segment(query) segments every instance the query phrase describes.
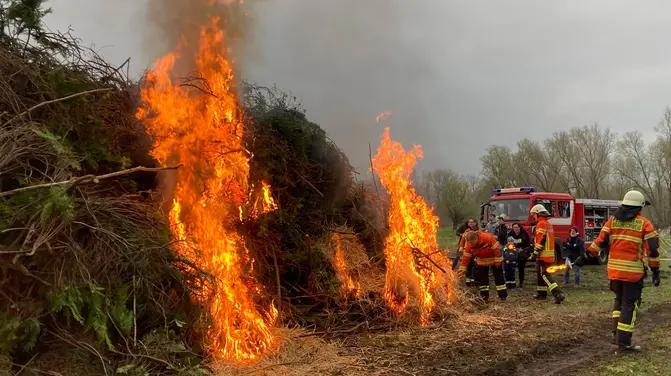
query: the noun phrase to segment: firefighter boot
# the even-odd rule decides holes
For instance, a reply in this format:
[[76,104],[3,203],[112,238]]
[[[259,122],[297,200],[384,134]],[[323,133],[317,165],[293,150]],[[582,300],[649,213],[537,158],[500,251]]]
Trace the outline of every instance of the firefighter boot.
[[555,294],[555,304],[561,304],[565,299],[565,295],[561,292],[557,292],[559,293]]
[[638,352],[642,351],[640,346],[633,345],[631,340],[632,338],[632,333],[618,330],[617,336],[618,344],[620,351],[627,353]]

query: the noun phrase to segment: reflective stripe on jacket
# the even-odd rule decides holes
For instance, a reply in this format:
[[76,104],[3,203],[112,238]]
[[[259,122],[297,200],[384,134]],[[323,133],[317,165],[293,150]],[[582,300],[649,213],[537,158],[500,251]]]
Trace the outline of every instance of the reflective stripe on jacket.
[[[638,213],[633,219],[623,221],[611,216],[604,225],[598,237],[589,248],[590,253],[597,255],[604,249],[609,249],[609,258],[607,267],[608,279],[617,280],[629,282],[637,282],[644,276],[644,264],[647,262],[651,268],[659,268],[659,254],[657,248],[659,236],[653,225]],[[650,251],[650,243],[653,239],[655,243],[654,252]],[[657,257],[650,257],[651,253]]]
[[554,236],[554,231],[551,223],[549,223],[546,217],[539,216],[537,224],[535,228],[534,245],[534,253],[538,260],[548,263],[552,263],[555,261]]
[[467,243],[461,260],[460,270],[466,271],[467,266],[470,262],[472,257],[476,256],[476,265],[481,266],[486,266],[495,265],[500,266],[503,261],[501,254],[501,247],[495,236],[491,234],[482,232],[478,232],[478,239],[476,245],[472,246]]

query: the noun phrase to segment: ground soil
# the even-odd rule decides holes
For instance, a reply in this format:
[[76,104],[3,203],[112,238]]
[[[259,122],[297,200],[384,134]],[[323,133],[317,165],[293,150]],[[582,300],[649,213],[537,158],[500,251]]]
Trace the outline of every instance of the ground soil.
[[[533,352],[533,358],[526,358],[522,357],[515,362],[509,362],[495,365],[481,374],[486,376],[498,375],[547,376],[580,374],[580,370],[592,366],[596,363],[601,363],[618,356],[628,356],[618,351],[616,346],[612,342],[612,337],[609,325],[599,325],[594,327],[589,336],[585,337],[582,342],[568,341],[557,343],[541,343]],[[652,332],[657,326],[667,324],[671,319],[671,303],[654,306],[638,319],[636,324],[637,330],[633,341],[645,348]]]
[[[528,296],[528,291],[513,297],[514,306],[494,302],[480,312],[476,311],[433,331],[420,330],[399,334],[360,336],[357,341],[351,338],[343,343],[349,354],[357,353],[362,356],[361,369],[353,374],[390,375],[471,375],[494,376],[579,375],[581,371],[623,355],[618,353],[617,348],[612,342],[611,322],[606,311],[611,301],[610,294],[598,286],[584,286],[581,291],[587,297],[605,293],[605,301],[590,305],[574,300],[570,307],[557,307],[549,301],[540,304]],[[671,323],[671,301],[660,301],[639,314],[634,342],[645,348],[651,332],[658,326]]]

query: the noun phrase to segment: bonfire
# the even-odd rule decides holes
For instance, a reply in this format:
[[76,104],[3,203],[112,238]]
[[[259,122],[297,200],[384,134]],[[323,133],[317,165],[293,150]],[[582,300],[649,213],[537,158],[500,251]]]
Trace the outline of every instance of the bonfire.
[[[277,311],[273,303],[264,311],[258,308],[253,295],[261,289],[249,276],[254,262],[249,256],[243,237],[234,230],[234,222],[275,208],[268,185],[264,183],[261,190],[254,193],[248,179],[250,157],[243,144],[244,131],[243,115],[239,108],[231,65],[222,52],[227,50],[223,32],[216,26],[219,20],[213,19],[211,25],[202,29],[195,64],[209,91],[188,89],[172,78],[172,71],[179,54],[172,53],[157,61],[147,77],[147,83],[142,92],[143,106],[137,116],[144,120],[148,131],[155,139],[152,154],[161,164],[176,164],[182,166],[176,176],[170,219],[173,233],[178,241],[177,252],[213,275],[217,281],[215,291],[197,292],[195,298],[209,304],[212,325],[207,330],[207,347],[214,358],[235,361],[252,360],[272,348],[274,344],[273,328],[277,317]],[[210,302],[203,301],[209,294],[215,295]],[[255,198],[250,201],[250,191]]]
[[384,297],[394,312],[401,314],[406,310],[410,297],[410,290],[414,291],[420,310],[420,324],[427,325],[436,303],[435,297],[437,290],[447,289],[448,297],[452,298],[451,289],[452,275],[445,256],[440,252],[437,240],[438,218],[412,186],[411,175],[417,160],[423,156],[421,148],[418,144],[407,153],[399,142],[391,140],[388,127],[382,135],[382,141],[376,156],[372,160],[373,167],[389,196],[390,202],[388,218],[389,230],[385,245],[386,267],[386,275],[384,291]]

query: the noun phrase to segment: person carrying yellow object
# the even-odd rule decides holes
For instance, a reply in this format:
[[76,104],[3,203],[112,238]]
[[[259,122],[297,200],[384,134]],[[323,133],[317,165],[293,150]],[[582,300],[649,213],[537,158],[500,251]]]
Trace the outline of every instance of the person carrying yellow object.
[[466,244],[458,273],[459,277],[463,277],[473,257],[475,257],[475,282],[478,286],[482,298],[487,301],[489,297],[489,268],[493,269],[495,284],[498,295],[502,302],[505,302],[508,294],[502,268],[503,258],[501,255],[501,248],[500,244],[492,234],[474,231],[464,233]]
[[659,235],[649,220],[639,214],[645,205],[643,193],[633,190],[626,193],[619,209],[604,225],[598,237],[587,250],[585,258],[581,257],[574,264],[581,266],[587,263],[587,256],[596,256],[604,249],[609,251],[609,258],[607,266],[607,272],[610,283],[610,288],[615,294],[614,306],[612,316],[614,340],[621,350],[627,352],[639,352],[641,347],[632,345],[632,336],[639,307],[641,303],[642,292],[646,269],[645,260],[647,259],[653,274],[653,282],[655,286],[659,286]]
[[537,223],[535,228],[533,257],[536,259],[537,291],[534,298],[540,300],[546,299],[548,292],[552,293],[555,299],[555,304],[561,304],[565,297],[551,274],[547,272],[547,268],[555,261],[554,234],[552,224],[547,221],[550,214],[542,204],[537,204],[529,210]]

